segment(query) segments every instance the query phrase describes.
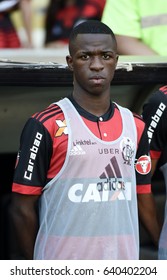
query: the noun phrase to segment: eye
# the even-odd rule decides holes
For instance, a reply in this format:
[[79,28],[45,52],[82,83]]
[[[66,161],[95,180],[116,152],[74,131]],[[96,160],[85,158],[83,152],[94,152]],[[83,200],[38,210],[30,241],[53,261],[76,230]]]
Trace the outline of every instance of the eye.
[[111,55],[110,55],[106,53],[105,53],[102,55],[103,59],[107,60],[111,58]]
[[87,54],[82,54],[81,57],[82,60],[88,60],[89,59],[89,55]]

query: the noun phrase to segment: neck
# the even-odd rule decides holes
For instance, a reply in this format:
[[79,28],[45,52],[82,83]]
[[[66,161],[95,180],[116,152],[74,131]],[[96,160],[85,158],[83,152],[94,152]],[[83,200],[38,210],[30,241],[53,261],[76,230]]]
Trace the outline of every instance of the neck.
[[85,93],[82,97],[82,95],[78,95],[77,93],[73,92],[73,97],[78,104],[85,110],[90,113],[98,117],[104,115],[108,110],[110,106],[110,97],[109,93],[108,95],[97,96],[93,95],[87,95],[86,97]]

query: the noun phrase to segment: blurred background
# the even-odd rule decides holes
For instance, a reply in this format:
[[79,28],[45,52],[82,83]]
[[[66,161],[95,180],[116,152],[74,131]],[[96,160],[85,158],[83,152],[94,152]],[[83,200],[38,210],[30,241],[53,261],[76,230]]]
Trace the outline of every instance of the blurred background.
[[[31,20],[32,28],[32,40],[34,48],[39,48],[43,47],[45,35],[45,25],[46,11],[49,4],[50,0],[31,0],[32,16]],[[20,10],[15,10],[17,11],[12,12],[11,17],[17,30],[20,40],[24,43],[26,40],[26,34],[23,19]]]

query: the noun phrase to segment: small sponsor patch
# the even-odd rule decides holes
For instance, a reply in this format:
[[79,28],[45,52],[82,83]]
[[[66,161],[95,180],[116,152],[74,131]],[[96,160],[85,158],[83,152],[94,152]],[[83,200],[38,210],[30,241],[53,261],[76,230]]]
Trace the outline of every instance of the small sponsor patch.
[[62,120],[56,120],[56,125],[57,123],[58,128],[56,132],[55,137],[59,137],[63,135],[63,134],[67,135],[68,133],[67,125],[66,124],[66,120],[60,121]]
[[150,156],[144,155],[140,157],[137,161],[135,167],[136,171],[141,174],[144,175],[148,174],[151,170],[151,161]]

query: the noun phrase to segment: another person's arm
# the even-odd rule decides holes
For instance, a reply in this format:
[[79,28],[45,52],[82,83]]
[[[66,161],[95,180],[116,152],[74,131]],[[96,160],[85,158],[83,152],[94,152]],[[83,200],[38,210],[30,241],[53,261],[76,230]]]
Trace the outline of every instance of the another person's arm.
[[152,165],[151,171],[152,177],[156,169],[158,163],[158,159],[151,159]]
[[116,35],[116,38],[118,46],[118,54],[123,55],[144,55],[142,56],[149,55],[158,55],[155,51],[148,46],[139,39],[134,37],[120,35]]
[[20,0],[20,8],[23,21],[24,27],[26,32],[27,40],[25,47],[30,48],[34,47],[33,46],[32,39],[32,13],[31,0]]
[[151,48],[142,41],[141,32],[141,20],[139,12],[137,10],[137,6],[136,1],[122,0],[110,0],[106,2],[102,16],[102,21],[110,27],[115,33],[118,47],[118,54],[123,55],[154,55],[158,54]]
[[147,126],[150,143],[150,152],[152,163],[152,175],[153,175],[157,166],[159,160],[161,157],[161,165],[165,164],[166,162],[166,158],[167,128],[166,122],[167,116],[167,86],[163,86],[153,93],[144,105],[143,108],[142,116]]
[[[138,117],[136,117],[136,123],[138,134],[138,148],[136,158],[137,162],[136,163],[136,170],[137,188],[138,208],[139,218],[145,229],[146,229],[155,245],[156,247],[158,244],[160,232],[160,226],[158,222],[157,213],[156,203],[155,202],[154,197],[151,191],[151,158],[149,163],[146,162],[147,166],[146,171],[144,168],[142,172],[138,170],[138,166],[140,165],[140,161],[141,157],[145,155],[149,155],[149,146],[147,132],[147,128],[144,122]],[[148,159],[149,161],[149,156]]]
[[148,194],[138,194],[138,205],[139,217],[142,224],[149,234],[152,240],[156,247],[158,246],[158,244],[160,233],[160,226],[158,222],[157,215],[156,207],[154,198],[151,192]]
[[[152,165],[151,171],[151,175],[153,175],[156,169],[159,160],[161,157],[162,165],[166,163],[166,135],[167,128],[166,123],[167,109],[166,111],[167,101],[167,87],[164,86],[151,95],[151,96],[147,102],[143,107],[143,113],[142,111],[143,118],[146,124],[148,129],[148,133],[150,141],[150,150]],[[153,235],[154,229],[152,223],[154,223],[154,219],[156,218],[156,212],[152,211],[152,207],[154,207],[154,202],[148,201],[143,199],[143,202],[141,196],[141,201],[139,200],[140,214],[142,218],[149,226],[149,230],[153,233],[152,237],[154,241],[157,237]],[[143,209],[145,206],[149,214],[148,216]],[[149,215],[152,217],[149,224]],[[156,230],[156,224],[155,227]],[[149,205],[144,205],[147,204]]]

